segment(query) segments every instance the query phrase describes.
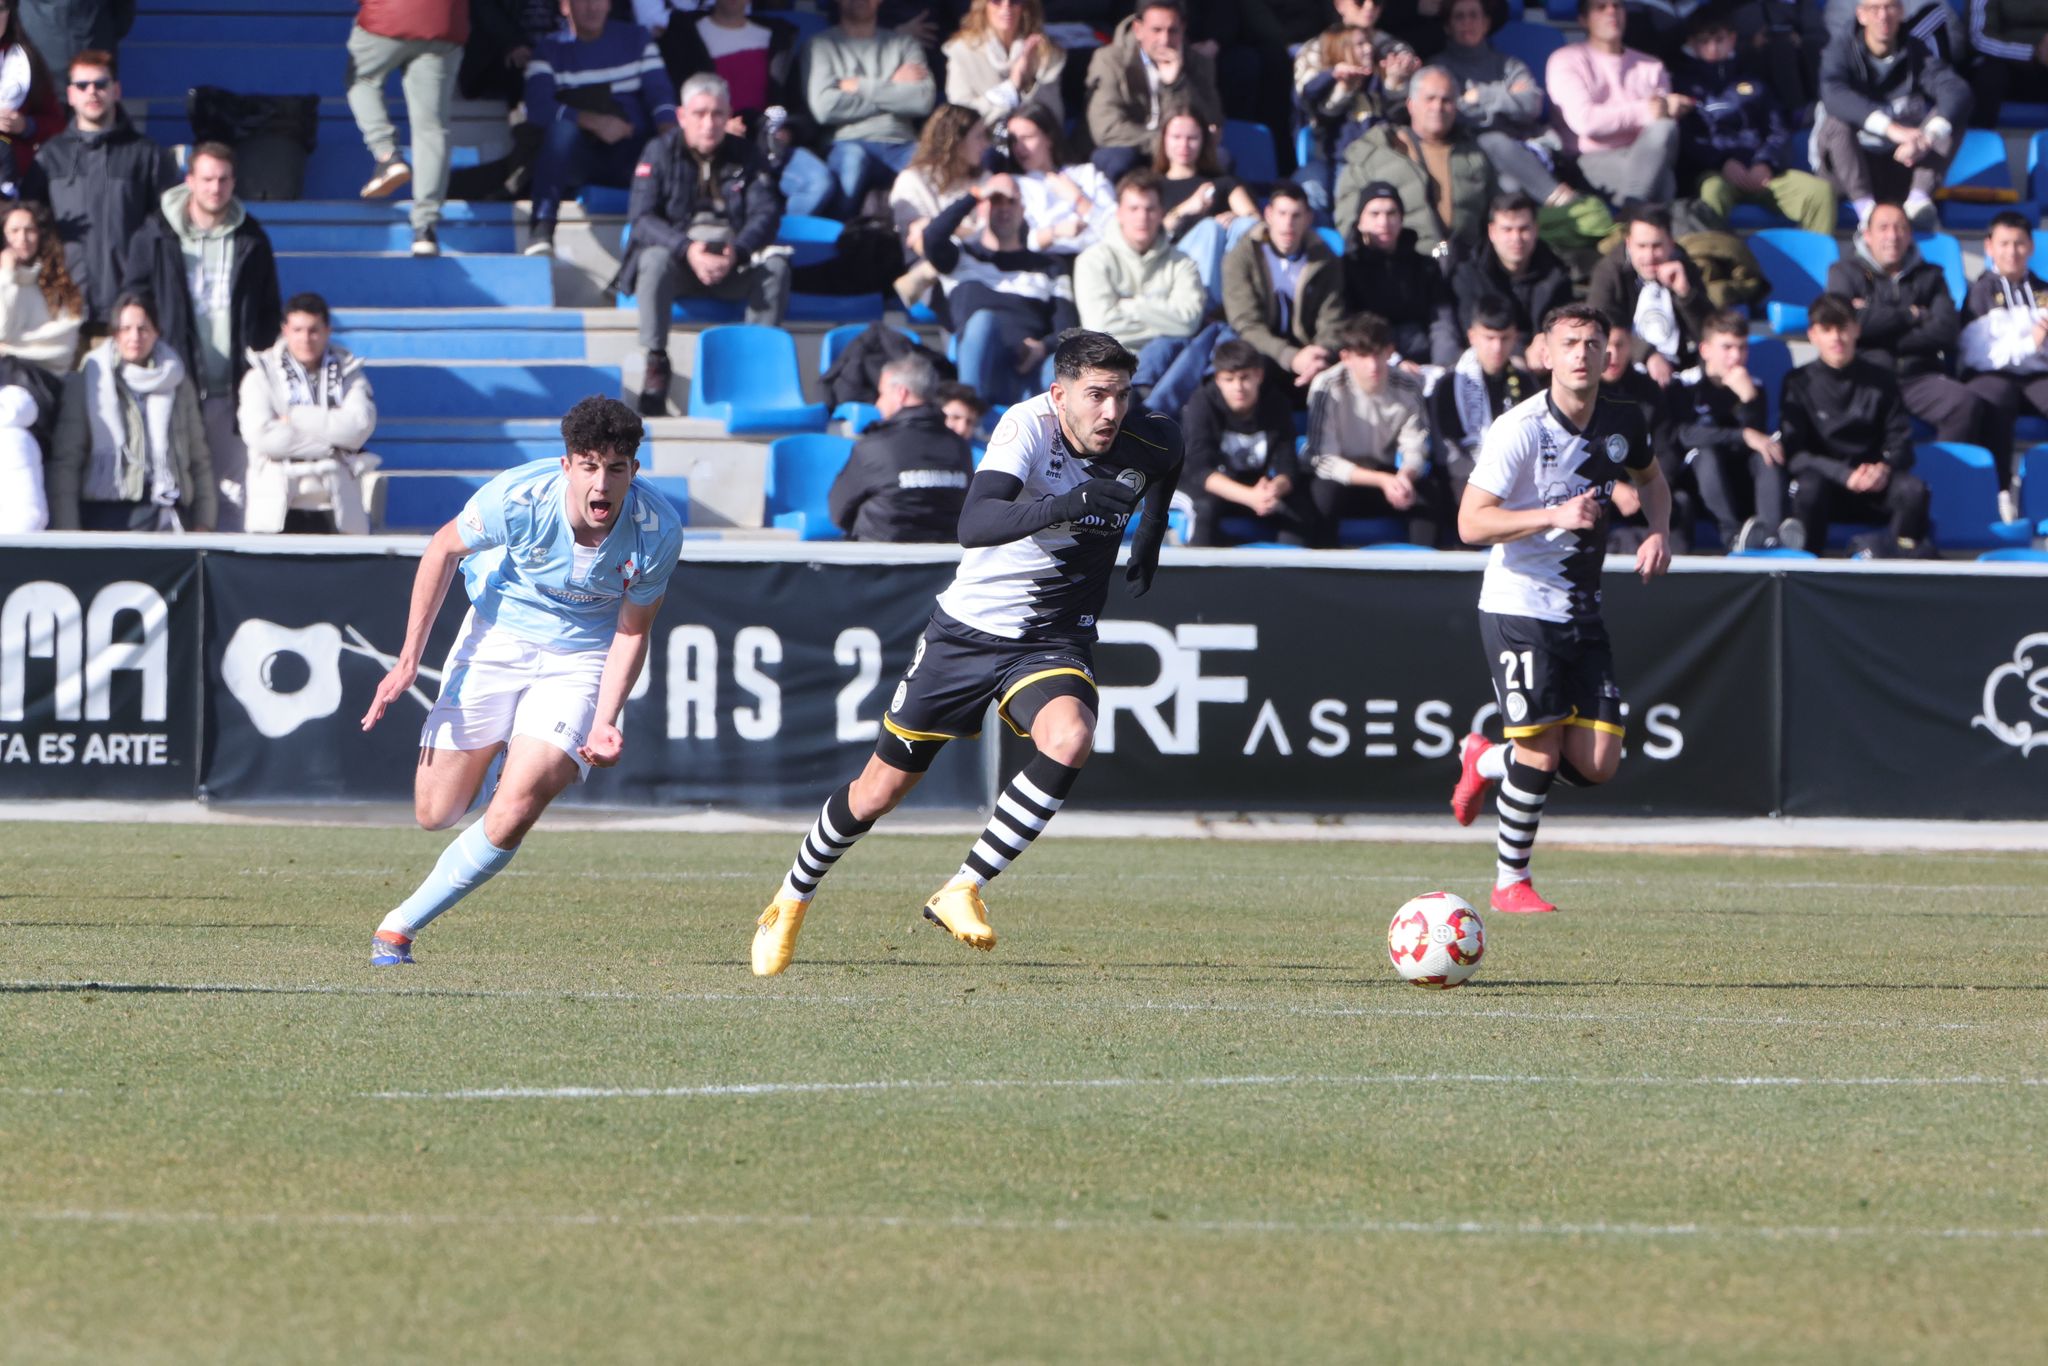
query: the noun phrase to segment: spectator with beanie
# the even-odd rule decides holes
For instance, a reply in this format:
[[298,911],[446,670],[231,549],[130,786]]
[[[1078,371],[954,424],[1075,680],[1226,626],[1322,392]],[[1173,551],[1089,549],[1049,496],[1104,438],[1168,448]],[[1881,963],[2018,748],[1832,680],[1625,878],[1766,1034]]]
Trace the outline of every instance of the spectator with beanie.
[[[382,198],[410,180],[414,181],[411,215],[413,255],[438,255],[437,225],[447,189],[449,171],[448,128],[452,98],[469,29],[469,0],[363,0],[348,40],[349,74],[348,105],[376,166],[361,192],[363,198]],[[398,153],[397,131],[391,121],[382,89],[393,71],[402,71],[412,150],[418,167],[410,169]]]
[[1075,259],[1073,289],[1081,327],[1113,336],[1139,359],[1132,387],[1156,411],[1177,415],[1199,381],[1215,338],[1213,329],[1197,344],[1208,299],[1194,261],[1177,250],[1164,231],[1159,179],[1147,169],[1129,172],[1117,186],[1117,226]]
[[49,204],[64,246],[70,273],[84,294],[88,323],[110,323],[113,302],[123,289],[129,244],[154,210],[161,192],[179,181],[172,155],[133,128],[121,106],[121,90],[111,54],[90,49],[79,52],[69,66],[67,96],[72,113],[71,125],[42,146],[26,179],[23,198]]
[[745,301],[747,323],[780,328],[787,303],[792,270],[786,253],[763,253],[778,232],[781,207],[771,174],[755,144],[728,131],[731,114],[726,83],[716,75],[700,74],[686,80],[677,116],[681,135],[651,139],[634,173],[628,211],[632,237],[613,288],[634,293],[646,366],[639,401],[644,416],[665,414],[672,372],[667,351],[674,302],[680,297]]
[[1670,68],[1672,90],[1694,102],[1679,121],[1681,138],[1680,165],[1682,184],[1698,186],[1698,197],[1726,218],[1738,203],[1768,203],[1803,229],[1831,236],[1835,230],[1836,202],[1833,187],[1817,176],[1789,168],[1791,131],[1782,106],[1764,78],[1737,52],[1737,35],[1731,7],[1715,3],[1694,12],[1689,22],[1689,38]]
[[[1350,314],[1372,312],[1392,326],[1397,362],[1413,373],[1422,365],[1450,366],[1459,356],[1453,294],[1437,264],[1419,251],[1415,230],[1405,226],[1401,197],[1392,185],[1376,181],[1364,187],[1355,237],[1349,242],[1343,260],[1345,305]],[[1414,84],[1423,85],[1427,71]]]
[[1228,326],[1278,368],[1276,379],[1303,395],[1312,381],[1336,361],[1336,335],[1345,313],[1342,263],[1313,230],[1307,198],[1299,188],[1285,182],[1273,189],[1259,226],[1246,235],[1225,257],[1223,296]]
[[1643,367],[1659,387],[1668,385],[1676,372],[1695,362],[1700,329],[1713,307],[1699,270],[1674,239],[1669,210],[1641,206],[1630,215],[1623,243],[1603,258],[1592,276],[1587,302],[1612,321],[1630,325],[1629,361]]
[[1545,85],[1552,101],[1552,114],[1567,153],[1576,157],[1580,172],[1591,186],[1622,210],[1640,204],[1667,204],[1674,197],[1679,135],[1677,120],[1692,111],[1693,100],[1673,92],[1665,65],[1654,56],[1624,47],[1624,0],[1581,0],[1579,13],[1588,39],[1557,49],[1547,61]]
[[938,400],[939,376],[930,358],[913,352],[888,363],[881,372],[877,405],[883,417],[866,429],[828,493],[830,519],[853,540],[900,543],[955,542],[958,538],[958,522],[974,467],[969,444],[949,428]]
[[217,530],[238,531],[244,526],[246,450],[237,431],[236,395],[251,352],[269,348],[278,336],[282,320],[276,262],[267,234],[235,196],[235,153],[221,143],[202,143],[192,150],[185,184],[163,191],[159,211],[138,232],[129,253],[125,287],[155,298],[163,338],[183,361],[198,392],[206,425],[212,470],[220,489]]
[[[1297,461],[1291,408],[1284,388],[1274,382],[1263,356],[1245,340],[1233,338],[1216,346],[1212,358],[1213,375],[1189,400],[1181,416],[1186,465],[1185,481],[1193,510],[1187,544],[1195,546],[1229,545],[1248,539],[1296,545],[1319,545],[1318,518]],[[1252,523],[1252,536],[1233,536],[1220,524],[1225,517]]]
[[1857,353],[1860,361],[1891,373],[1909,414],[1933,425],[1940,440],[1986,445],[1997,427],[1994,406],[1952,376],[1961,323],[1943,270],[1922,257],[1902,206],[1884,202],[1873,207],[1856,239],[1853,253],[1830,268],[1826,290],[1849,300],[1858,317]]
[[1157,132],[1168,115],[1184,108],[1212,128],[1220,128],[1225,118],[1212,56],[1187,43],[1186,10],[1179,0],[1143,0],[1137,12],[1119,22],[1111,42],[1093,53],[1087,73],[1087,125],[1095,145],[1094,164],[1113,181],[1148,159]]
[[675,91],[658,52],[645,30],[633,23],[609,20],[609,0],[562,0],[568,25],[541,42],[527,68],[525,95],[526,120],[541,132],[533,174],[529,255],[552,255],[560,202],[589,184],[624,188],[633,181],[643,146],[676,117]]
[[1717,524],[1723,545],[1731,550],[1805,547],[1803,524],[1786,516],[1786,450],[1770,430],[1766,395],[1748,368],[1748,319],[1735,311],[1716,311],[1703,323],[1699,366],[1680,373],[1667,391],[1660,442],[1691,475],[1705,508]]
[[1479,306],[1489,299],[1501,300],[1511,309],[1515,330],[1533,349],[1541,321],[1553,308],[1574,300],[1571,276],[1563,261],[1538,237],[1538,205],[1527,195],[1519,192],[1496,197],[1489,208],[1485,243],[1456,267],[1450,279],[1460,328],[1470,329]]
[[1477,462],[1483,441],[1494,420],[1538,391],[1534,377],[1516,363],[1522,336],[1512,306],[1500,298],[1485,298],[1476,305],[1466,332],[1468,345],[1448,375],[1438,382],[1430,394],[1431,409],[1453,507],[1463,502],[1464,489]]
[[2001,520],[2018,520],[2013,461],[2013,427],[2023,410],[2048,418],[2048,285],[2029,269],[2035,242],[2025,216],[2013,210],[1995,215],[1985,237],[1986,269],[1971,286],[1964,303],[1960,341],[1960,368],[1969,390],[1990,405],[1996,415],[1986,440],[1999,467]]
[[830,137],[823,178],[794,159],[784,181],[791,212],[850,218],[858,216],[869,189],[885,187],[910,165],[922,125],[937,103],[937,87],[919,42],[902,32],[878,28],[878,0],[839,0],[839,23],[814,36],[801,51],[802,82],[811,116]]
[[1339,363],[1320,374],[1310,388],[1309,428],[1305,453],[1315,474],[1311,495],[1320,518],[1334,528],[1346,519],[1397,518],[1406,521],[1408,538],[1419,545],[1434,546],[1447,512],[1438,481],[1430,480],[1430,438],[1421,384],[1393,364],[1393,332],[1384,320],[1367,312],[1348,319],[1338,334]]
[[1808,334],[1820,357],[1786,377],[1780,405],[1780,437],[1794,483],[1792,503],[1809,546],[1824,547],[1832,520],[1886,523],[1885,531],[1853,541],[1860,555],[1886,557],[1926,551],[1929,497],[1925,484],[1909,472],[1914,461],[1909,417],[1892,375],[1857,354],[1858,324],[1852,301],[1830,292],[1819,297],[1808,310]]
[[1932,195],[1943,179],[1973,105],[1969,87],[1946,62],[1918,42],[1908,41],[1900,28],[1904,10],[1899,0],[1858,0],[1855,11],[1857,27],[1832,38],[1823,54],[1820,79],[1823,111],[1815,130],[1816,168],[1850,201],[1861,224],[1879,200],[1904,201],[1908,218],[1929,231],[1937,224]]
[[366,534],[370,529],[361,488],[362,477],[379,464],[377,456],[363,454],[374,430],[377,416],[372,389],[360,359],[332,342],[331,314],[323,297],[304,292],[285,303],[282,335],[275,345],[254,354],[240,385],[238,409],[240,436],[248,452],[246,530],[259,533],[308,532]]

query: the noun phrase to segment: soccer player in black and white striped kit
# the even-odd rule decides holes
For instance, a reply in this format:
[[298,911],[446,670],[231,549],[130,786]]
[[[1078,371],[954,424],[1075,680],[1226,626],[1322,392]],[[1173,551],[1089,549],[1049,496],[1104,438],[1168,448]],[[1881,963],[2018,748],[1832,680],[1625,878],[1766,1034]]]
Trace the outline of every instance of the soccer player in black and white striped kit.
[[830,796],[754,933],[751,964],[756,975],[776,975],[790,963],[803,919],[821,881],[847,850],[916,785],[947,741],[977,734],[989,702],[1016,734],[1030,738],[1038,752],[1006,785],[984,830],[953,877],[927,901],[922,913],[965,944],[988,951],[996,943],[980,890],[1025,851],[1062,807],[1092,749],[1097,703],[1090,651],[1125,528],[1143,501],[1126,574],[1134,596],[1147,592],[1156,569],[1169,503],[1183,463],[1180,432],[1169,418],[1133,407],[1131,383],[1137,359],[1111,336],[1076,329],[1063,336],[1055,352],[1053,388],[1007,411],[969,488],[958,526],[965,553],[891,700],[876,749],[860,776]]
[[1489,428],[1459,511],[1459,535],[1468,543],[1492,546],[1479,601],[1481,628],[1507,742],[1496,746],[1477,733],[1465,737],[1452,809],[1460,824],[1471,824],[1487,787],[1498,781],[1497,869],[1491,907],[1510,914],[1555,911],[1534,889],[1529,868],[1542,811],[1555,781],[1584,787],[1606,782],[1618,768],[1623,741],[1622,700],[1600,607],[1602,566],[1614,484],[1625,477],[1639,490],[1649,532],[1636,553],[1635,570],[1646,582],[1669,569],[1670,498],[1640,407],[1599,393],[1610,329],[1604,315],[1585,304],[1554,308],[1543,323],[1552,364],[1550,387],[1500,416]]

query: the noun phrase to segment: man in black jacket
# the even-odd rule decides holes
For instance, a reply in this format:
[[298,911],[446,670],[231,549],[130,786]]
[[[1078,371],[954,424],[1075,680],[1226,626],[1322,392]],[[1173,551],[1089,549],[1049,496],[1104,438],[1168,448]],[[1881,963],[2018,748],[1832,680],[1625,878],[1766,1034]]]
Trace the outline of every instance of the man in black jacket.
[[1729,309],[1711,314],[1704,325],[1698,367],[1681,373],[1666,392],[1658,444],[1689,472],[1706,509],[1716,522],[1726,549],[1804,548],[1804,525],[1786,515],[1785,449],[1771,433],[1766,393],[1748,370],[1748,319]]
[[[1296,545],[1321,545],[1325,538],[1296,455],[1291,401],[1285,387],[1267,375],[1265,360],[1249,343],[1235,337],[1216,346],[1211,359],[1213,374],[1186,403],[1182,417],[1185,467],[1183,481],[1192,504],[1189,546],[1226,546],[1253,539]],[[1220,522],[1226,517],[1254,525],[1254,534],[1246,536],[1225,531]]]
[[242,530],[247,457],[236,419],[237,390],[251,351],[268,349],[281,333],[282,309],[275,259],[267,234],[235,196],[234,150],[211,141],[193,148],[185,183],[163,191],[159,210],[137,232],[129,251],[124,287],[155,297],[163,338],[185,363],[200,395],[219,494],[218,531]]
[[1454,504],[1463,502],[1464,490],[1477,463],[1483,441],[1494,420],[1539,391],[1536,379],[1516,362],[1523,342],[1510,304],[1497,296],[1483,300],[1474,311],[1467,332],[1468,348],[1429,394],[1431,414]]
[[779,328],[787,305],[791,270],[787,253],[769,251],[779,227],[783,204],[760,154],[750,142],[726,132],[732,109],[725,80],[702,73],[687,80],[677,102],[680,135],[651,138],[634,173],[628,211],[631,241],[613,288],[637,295],[640,342],[647,354],[639,410],[650,417],[665,414],[672,371],[667,351],[673,304],[679,296],[746,302],[746,323]]
[[113,300],[122,292],[126,254],[133,236],[156,207],[160,192],[178,182],[176,166],[170,153],[137,131],[128,121],[120,105],[121,91],[112,56],[102,50],[80,51],[70,63],[66,96],[73,115],[71,125],[42,145],[24,183],[23,198],[49,204],[64,242],[68,269],[84,295],[88,323],[107,324]]
[[974,468],[970,446],[947,426],[944,411],[936,401],[939,379],[935,365],[914,352],[889,363],[882,371],[877,404],[883,418],[866,429],[828,493],[830,518],[853,540],[902,543],[956,542],[959,519]]
[[1660,387],[1667,386],[1675,374],[1696,361],[1700,329],[1713,306],[1698,269],[1676,242],[1668,209],[1642,206],[1631,213],[1624,242],[1600,261],[1590,281],[1587,301],[1616,325],[1632,328],[1629,362],[1641,366]]
[[1355,239],[1348,244],[1343,260],[1345,304],[1350,314],[1372,312],[1392,325],[1397,360],[1411,372],[1423,365],[1454,365],[1459,353],[1453,296],[1437,262],[1418,251],[1416,231],[1406,227],[1400,192],[1388,182],[1375,181],[1363,189]]
[[1997,427],[1995,406],[1951,376],[1960,330],[1959,316],[1943,270],[1920,256],[1905,212],[1897,203],[1875,205],[1855,241],[1854,253],[1830,267],[1826,290],[1850,300],[1858,315],[1858,354],[1865,360],[1893,373],[1909,414],[1935,426],[1940,440],[1984,444]]
[[1490,298],[1505,302],[1512,311],[1513,323],[1525,347],[1540,333],[1540,323],[1552,309],[1573,300],[1573,285],[1567,267],[1537,235],[1538,208],[1533,199],[1519,192],[1496,196],[1489,208],[1486,245],[1457,266],[1451,278],[1459,327],[1468,332],[1481,305]]
[[1902,0],[1859,0],[1856,9],[1857,28],[1832,38],[1823,54],[1820,78],[1823,112],[1816,129],[1817,170],[1851,201],[1861,222],[1878,199],[1904,200],[1908,215],[1928,230],[1936,226],[1932,195],[1946,171],[1974,103],[1970,88],[1948,64],[1901,32]]
[[1792,512],[1804,525],[1807,545],[1824,546],[1830,521],[1835,518],[1888,523],[1884,534],[1859,538],[1859,554],[1885,556],[1923,552],[1927,538],[1929,494],[1923,482],[1908,472],[1914,461],[1909,418],[1890,374],[1857,354],[1858,327],[1852,302],[1835,294],[1822,294],[1809,309],[1808,335],[1821,357],[1787,376],[1780,405],[1780,436],[1793,480]]

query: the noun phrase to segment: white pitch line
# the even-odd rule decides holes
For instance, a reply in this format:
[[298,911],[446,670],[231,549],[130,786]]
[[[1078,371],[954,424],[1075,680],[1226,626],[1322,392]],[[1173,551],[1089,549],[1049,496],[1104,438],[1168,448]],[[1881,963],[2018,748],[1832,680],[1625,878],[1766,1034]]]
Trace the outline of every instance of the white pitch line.
[[909,1214],[774,1214],[707,1212],[629,1215],[587,1213],[476,1214],[393,1211],[337,1212],[238,1212],[67,1208],[0,1210],[0,1223],[154,1226],[368,1228],[751,1228],[775,1230],[855,1229],[1112,1235],[1333,1236],[1385,1235],[1553,1239],[1804,1241],[1923,1241],[2037,1242],[2048,1238],[2048,1227],[1903,1227],[1823,1225],[1724,1225],[1614,1221],[1411,1220],[1379,1219],[1316,1221],[1261,1219],[1045,1219]]
[[1166,1078],[1138,1077],[1055,1079],[918,1079],[811,1082],[720,1083],[663,1087],[609,1087],[587,1086],[470,1088],[442,1091],[388,1091],[360,1094],[363,1099],[447,1101],[642,1099],[686,1099],[852,1093],[1013,1090],[1076,1090],[1355,1087],[1439,1085],[1777,1089],[1803,1088],[2048,1087],[2048,1078],[2013,1078],[1971,1075],[1940,1077],[1724,1077],[1590,1076],[1519,1074],[1389,1073],[1356,1075],[1255,1075]]

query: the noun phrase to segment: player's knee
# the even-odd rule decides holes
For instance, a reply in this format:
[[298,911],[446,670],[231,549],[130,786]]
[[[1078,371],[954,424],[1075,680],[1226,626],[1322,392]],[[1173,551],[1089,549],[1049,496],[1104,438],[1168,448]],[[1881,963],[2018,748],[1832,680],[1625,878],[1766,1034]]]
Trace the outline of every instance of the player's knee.
[[425,796],[416,797],[415,810],[415,822],[425,831],[440,831],[452,827],[460,818],[466,807],[456,807],[449,803]]
[[1092,718],[1081,716],[1047,721],[1034,731],[1034,742],[1042,754],[1070,767],[1080,767],[1092,753],[1093,735]]
[[916,783],[920,775],[892,769],[880,774],[864,773],[851,784],[848,795],[848,802],[855,818],[864,822],[872,822],[892,812]]

